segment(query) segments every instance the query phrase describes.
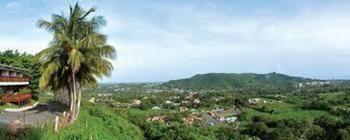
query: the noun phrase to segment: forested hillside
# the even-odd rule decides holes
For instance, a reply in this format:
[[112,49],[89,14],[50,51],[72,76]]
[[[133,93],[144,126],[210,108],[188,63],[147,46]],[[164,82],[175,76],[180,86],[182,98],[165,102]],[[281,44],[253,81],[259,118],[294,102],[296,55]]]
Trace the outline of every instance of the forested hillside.
[[259,88],[282,89],[288,89],[297,88],[300,83],[305,83],[315,81],[320,81],[318,80],[314,80],[309,78],[295,77],[281,74],[277,73],[261,74],[246,73],[242,74],[220,73],[210,73],[208,74],[199,74],[192,77],[188,79],[173,80],[166,83],[163,85],[170,87],[188,89],[227,89],[248,88],[252,88],[250,87]]

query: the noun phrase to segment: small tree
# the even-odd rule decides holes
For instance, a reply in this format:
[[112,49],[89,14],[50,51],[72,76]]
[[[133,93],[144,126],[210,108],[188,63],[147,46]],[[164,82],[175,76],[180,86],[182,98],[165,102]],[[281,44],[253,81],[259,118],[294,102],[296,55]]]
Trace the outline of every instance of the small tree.
[[350,87],[347,87],[345,90],[345,94],[349,96],[350,96]]

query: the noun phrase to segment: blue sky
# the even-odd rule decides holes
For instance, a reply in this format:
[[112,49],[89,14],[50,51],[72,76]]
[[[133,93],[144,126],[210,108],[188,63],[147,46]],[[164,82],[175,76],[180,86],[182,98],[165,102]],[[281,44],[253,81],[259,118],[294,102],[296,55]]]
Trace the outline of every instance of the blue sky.
[[[110,0],[81,0],[80,3],[87,8],[96,6],[98,9],[96,14],[105,16],[108,24],[102,31],[108,35],[110,44],[114,45],[118,53],[118,58],[113,61],[115,69],[111,78],[104,78],[102,82],[130,82],[163,81],[173,79],[189,77],[199,73],[220,72],[237,73],[250,72],[259,73],[278,72],[293,75],[317,78],[342,78],[350,76],[350,1],[343,0],[215,0]],[[15,49],[34,54],[46,47],[52,36],[34,25],[38,19],[50,19],[51,13],[59,13],[67,11],[69,4],[74,4],[73,0],[0,0],[0,50]]]

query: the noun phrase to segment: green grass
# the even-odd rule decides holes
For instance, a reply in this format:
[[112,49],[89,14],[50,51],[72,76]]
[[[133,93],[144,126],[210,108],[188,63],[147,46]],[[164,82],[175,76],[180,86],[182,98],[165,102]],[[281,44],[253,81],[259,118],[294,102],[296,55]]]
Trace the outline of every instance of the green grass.
[[[140,129],[126,120],[116,115],[111,111],[101,106],[94,106],[85,104],[81,110],[81,113],[77,122],[63,129],[58,133],[54,133],[52,125],[45,125],[41,127],[32,128],[27,130],[24,134],[18,136],[14,139],[37,140],[98,140],[138,140],[143,139],[143,135]],[[12,139],[8,136],[4,138],[4,129],[0,133],[1,135],[0,140],[4,139]]]
[[6,107],[4,105],[0,105],[0,115]]
[[0,114],[7,108],[16,109],[21,107],[14,104],[7,104],[5,105],[0,105]]
[[[299,96],[286,96],[288,97],[281,100],[283,102],[278,102],[278,100],[268,99],[264,99],[268,101],[267,105],[262,103],[255,106],[243,108],[244,116],[244,120],[251,120],[252,117],[257,115],[272,118],[278,120],[280,120],[290,118],[312,119],[321,116],[326,115],[335,119],[341,119],[331,114],[327,111],[319,110],[304,109],[303,104],[306,100]],[[330,93],[323,93],[318,95],[320,96],[330,100],[333,99],[337,98],[340,96],[344,95],[344,92],[334,92]],[[265,112],[258,109],[264,106],[269,110],[271,110],[271,112]]]
[[338,98],[338,97],[343,95],[346,93],[342,92],[335,92],[331,93],[325,93],[319,94],[320,96],[326,98],[324,99],[330,100]]
[[[301,106],[293,104],[282,102],[280,103],[275,103],[261,104],[254,107],[248,107],[243,109],[244,114],[243,117],[243,123],[247,123],[255,116],[262,116],[270,118],[272,118],[275,120],[281,120],[289,118],[306,119],[311,120],[317,117],[321,116],[326,115],[330,117],[335,117],[333,118],[337,119],[337,117],[332,115],[328,112],[327,111],[303,109]],[[259,110],[262,106],[266,106],[269,110],[272,110],[272,112],[267,112],[259,111]]]

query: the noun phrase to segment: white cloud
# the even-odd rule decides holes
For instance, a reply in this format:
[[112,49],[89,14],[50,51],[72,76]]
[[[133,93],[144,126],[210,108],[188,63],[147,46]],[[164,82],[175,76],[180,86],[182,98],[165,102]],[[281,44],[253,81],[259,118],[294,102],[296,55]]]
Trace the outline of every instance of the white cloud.
[[259,17],[229,16],[217,11],[203,11],[196,9],[182,11],[177,8],[168,10],[163,7],[162,13],[173,11],[178,12],[175,14],[165,14],[166,18],[165,25],[160,26],[147,20],[130,20],[117,19],[125,22],[118,25],[123,25],[122,32],[129,32],[128,35],[134,35],[131,39],[115,36],[114,35],[113,40],[120,40],[119,57],[115,74],[114,81],[164,81],[181,77],[187,77],[197,73],[218,72],[255,72],[262,73],[275,71],[290,74],[314,77],[341,75],[345,75],[350,68],[343,65],[350,62],[350,51],[349,47],[350,43],[350,18],[341,14],[335,9],[326,11],[322,11],[323,9],[316,10],[309,13],[300,11],[298,15],[288,17],[278,18],[271,16]]
[[20,7],[21,5],[22,4],[18,1],[12,1],[8,3],[5,5],[6,10],[7,9],[16,9]]

